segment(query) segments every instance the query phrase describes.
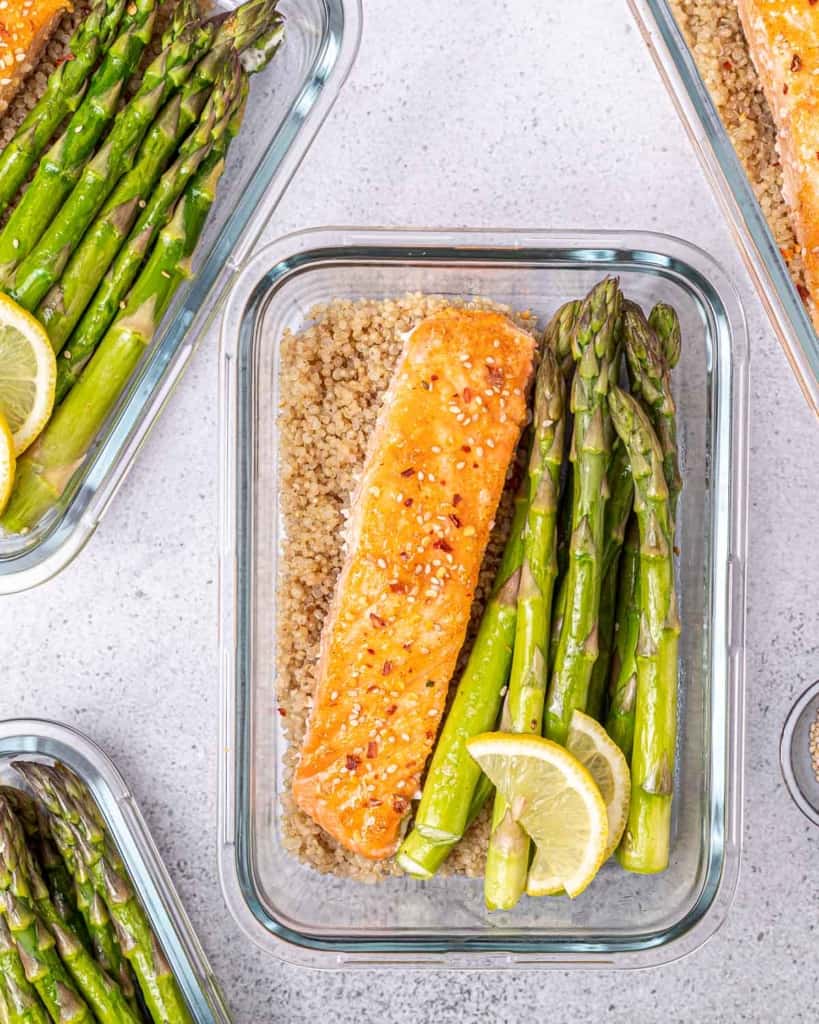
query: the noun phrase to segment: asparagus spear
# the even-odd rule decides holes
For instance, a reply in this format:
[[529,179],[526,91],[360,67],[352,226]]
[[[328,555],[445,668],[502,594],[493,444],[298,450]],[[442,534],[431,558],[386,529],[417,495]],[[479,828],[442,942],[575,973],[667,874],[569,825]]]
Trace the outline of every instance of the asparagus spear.
[[27,978],[15,943],[4,917],[0,914],[0,990],[5,1016],[4,1020],[11,1024],[49,1024],[49,1018],[38,997],[36,991]]
[[[413,828],[404,841],[397,856],[397,863],[407,873],[417,878],[427,880],[433,877],[458,842],[458,838],[439,841],[424,837],[417,828]],[[472,795],[463,831],[464,835],[476,819],[493,790],[493,786],[485,774],[481,773]]]
[[122,23],[120,34],[110,48],[96,73],[82,102],[71,118],[66,129],[41,161],[34,177],[0,234],[0,284],[8,285],[16,268],[33,249],[76,182],[85,164],[116,112],[122,88],[135,69],[141,55],[151,36],[155,15],[155,0],[133,0]]
[[556,651],[547,701],[546,736],[564,744],[573,709],[585,709],[592,668],[597,655],[598,611],[600,595],[608,466],[611,448],[611,429],[606,402],[616,328],[620,310],[621,296],[617,280],[608,277],[593,289],[584,301],[573,336],[573,346],[577,365],[572,388],[573,432],[570,456],[573,466],[572,532],[566,581],[566,607]]
[[97,961],[118,983],[130,1005],[136,1010],[134,980],[127,962],[123,956],[104,902],[96,892],[84,866],[75,859],[71,844],[66,842],[60,831],[59,823],[50,821],[41,824],[41,834],[47,834],[56,845],[56,852],[68,877],[73,880],[77,910],[90,938],[90,946]]
[[[523,540],[523,557],[518,594],[513,659],[506,699],[508,726],[514,732],[540,733],[548,674],[548,640],[553,588],[557,572],[556,551],[556,525],[561,466],[563,461],[565,420],[563,378],[552,350],[545,346],[537,376],[533,417],[534,438],[528,467],[529,489],[529,506]],[[529,838],[517,821],[513,808],[496,791],[484,881],[485,902],[489,909],[508,909],[514,906],[525,890],[530,844]]]
[[77,988],[87,1002],[100,1024],[139,1024],[140,1019],[131,1009],[118,985],[108,976],[85,948],[71,928],[65,923],[51,900],[48,890],[27,849],[23,832],[7,804],[0,800],[0,852],[5,868],[13,877],[12,888],[17,899],[43,922],[55,938],[60,958],[70,973]]
[[[61,352],[96,290],[97,285],[112,263],[159,178],[197,120],[232,51],[240,52],[254,43],[264,30],[275,34],[277,47],[282,37],[282,21],[275,9],[275,0],[251,0],[220,22],[211,49],[199,62],[181,92],[168,103],[147,133],[132,169],[122,177],[97,218],[73,253],[60,279],[51,289],[38,308],[37,316],[46,329],[56,352]],[[73,347],[60,358],[61,377],[58,382],[57,401],[62,399],[70,386],[65,375],[70,369]],[[80,366],[88,354],[87,350],[77,361]],[[267,54],[272,56],[268,41]]]
[[572,336],[581,306],[581,300],[572,300],[567,302],[558,309],[545,329],[544,334],[544,345],[552,350],[565,380],[569,381],[574,372],[575,364],[572,346]]
[[640,599],[639,530],[636,518],[633,514],[628,525],[620,565],[615,620],[614,645],[610,673],[609,708],[606,720],[606,729],[611,738],[617,743],[627,758],[631,757],[634,729],[634,716],[637,687],[637,671],[636,652],[640,629],[641,610]]
[[106,51],[120,23],[126,0],[95,0],[87,14],[80,23],[69,44],[70,58],[65,60],[50,76],[44,94],[26,117],[13,137],[0,154],[0,213],[6,209],[55,132],[68,115],[76,110],[84,94],[87,81],[101,54]]
[[628,361],[632,391],[640,400],[647,413],[659,440],[663,456],[663,469],[668,487],[672,522],[675,515],[678,498],[682,488],[676,436],[676,410],[670,383],[670,371],[663,352],[663,346],[643,315],[637,309],[629,309],[624,316],[626,357]]
[[[196,22],[180,26],[175,18],[163,38],[163,49],[145,70],[140,86],[130,102],[117,114],[109,134],[102,146],[83,168],[75,186],[35,247],[17,268],[8,291],[12,298],[25,309],[34,310],[60,276],[70,256],[124,171],[133,164],[138,146],[165,101],[181,87],[189,76],[195,63],[209,48],[213,39],[214,27]],[[187,5],[180,5],[180,10],[186,11]]]
[[178,286],[187,274],[191,256],[215,196],[215,190],[223,170],[228,141],[241,118],[242,106],[232,114],[232,129],[223,135],[190,181],[169,222],[162,230],[143,270],[132,288],[124,305],[74,387],[55,413],[41,436],[18,463],[15,490],[2,518],[2,526],[12,532],[19,532],[28,528],[56,503],[127,383],[140,358],[149,344]]
[[90,306],[86,310],[58,365],[56,402],[61,402],[73,386],[114,317],[143,263],[146,255],[185,187],[214,146],[219,144],[229,128],[232,115],[230,105],[236,86],[236,67],[233,61],[223,72],[203,112],[196,130],[186,140],[175,162],[163,175],[125,243],[99,287]]
[[[96,890],[103,898],[123,940],[122,947],[134,970],[153,1020],[169,1024],[194,1024],[179,988],[147,918],[137,899],[123,863],[114,849],[95,804],[83,783],[63,766],[48,766],[31,762],[14,764],[33,787],[55,818],[61,822],[60,833],[73,846],[75,858],[85,866]],[[200,211],[188,209],[195,223],[203,219]]]
[[598,656],[592,669],[586,710],[589,715],[602,720],[610,667],[620,559],[626,527],[631,511],[633,496],[633,482],[627,454],[621,441],[617,437],[614,442],[608,474],[609,499],[605,511],[601,591],[599,609]]
[[461,837],[482,806],[472,807],[481,772],[464,745],[470,737],[493,728],[497,721],[503,687],[506,683],[512,658],[519,582],[523,551],[522,533],[528,510],[527,488],[521,487],[516,497],[514,513],[509,535],[489,600],[484,611],[475,641],[432,757],[413,827],[399,850],[396,861],[408,874],[429,878]]
[[614,387],[608,399],[616,431],[628,450],[634,481],[634,505],[640,532],[640,575],[641,617],[637,650],[637,686],[631,771],[632,780],[631,803],[626,831],[617,854],[619,861],[627,870],[646,873],[662,871],[668,865],[674,761],[675,755],[679,624],[674,581],[673,550],[673,520],[668,486],[664,475],[662,449],[647,415],[633,397]]
[[648,322],[655,332],[660,341],[666,364],[672,370],[678,363],[681,352],[681,329],[678,316],[673,307],[664,303],[657,303],[650,312]]

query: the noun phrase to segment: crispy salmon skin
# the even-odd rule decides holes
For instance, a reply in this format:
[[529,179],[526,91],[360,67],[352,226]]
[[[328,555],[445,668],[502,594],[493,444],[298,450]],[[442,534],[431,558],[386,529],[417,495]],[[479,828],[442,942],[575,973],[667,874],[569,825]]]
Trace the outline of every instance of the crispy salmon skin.
[[45,45],[63,13],[71,9],[71,4],[64,0],[10,0],[0,6],[0,116],[4,113],[23,79],[35,66]]
[[784,197],[791,211],[794,231],[802,249],[806,281],[810,293],[809,304],[814,323],[819,330],[819,45],[819,5],[810,0],[738,0],[738,9],[750,52],[777,127],[777,146],[782,164]]
[[526,388],[533,370],[534,339],[504,316],[494,312],[447,309],[422,321],[408,336],[378,418],[359,486],[351,504],[346,557],[323,631],[314,706],[292,785],[296,804],[349,850],[374,860],[393,855],[437,733],[449,685],[466,632],[480,566],[506,476],[526,415]]

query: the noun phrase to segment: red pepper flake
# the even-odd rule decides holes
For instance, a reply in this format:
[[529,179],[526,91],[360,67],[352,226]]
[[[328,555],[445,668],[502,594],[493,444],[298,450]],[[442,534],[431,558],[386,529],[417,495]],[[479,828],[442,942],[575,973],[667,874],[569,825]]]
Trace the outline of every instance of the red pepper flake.
[[462,501],[462,497],[459,493],[455,493],[452,500],[452,504],[457,507],[460,503]]
[[449,519],[456,528],[460,529],[462,525],[460,518],[454,513],[450,513],[448,516]]
[[431,730],[427,729],[425,732],[425,738],[429,740],[433,739],[434,737],[434,732]]
[[505,377],[502,369],[493,364],[488,364],[486,367],[488,379],[491,387],[501,389],[505,381]]
[[392,716],[397,710],[397,705],[393,704],[388,707],[385,712],[387,716]]
[[366,648],[367,653],[371,655],[374,655],[375,653],[374,649],[367,647],[369,648]]
[[376,741],[370,740],[367,746],[367,758],[371,759],[376,757],[378,752],[378,746]]
[[[432,374],[430,378],[431,381],[434,382],[438,380],[439,378],[437,374]],[[812,2],[816,2],[816,0],[812,0]]]
[[787,83],[783,85],[783,94],[788,94],[789,88]]
[[797,290],[803,302],[807,302],[810,296],[810,294],[806,287],[802,284],[800,282],[797,286]]
[[723,69],[727,71],[733,71],[733,65],[730,60],[725,60],[722,64]]
[[381,671],[381,674],[385,676],[389,675],[392,671],[393,666],[391,661],[387,660],[383,664]]
[[378,691],[378,687],[376,685],[372,685],[368,687],[367,686],[366,692],[369,693]]
[[287,713],[285,709],[285,708],[281,707],[281,706],[277,708],[278,714],[282,717],[287,717]]
[[415,471],[414,467],[408,467],[402,471],[400,475],[405,478],[408,478],[414,475]]
[[408,806],[408,802],[406,798],[401,796],[394,796],[392,799],[393,810],[398,814],[403,814],[406,810]]
[[441,550],[447,553],[451,553],[453,550],[452,546],[449,543],[445,538],[437,538],[433,543],[433,548]]
[[389,588],[391,592],[396,593],[406,593],[406,585],[400,581],[395,583],[390,584]]
[[464,402],[468,404],[471,402],[474,396],[472,391],[469,387],[465,387],[462,393]]
[[360,757],[354,754],[346,754],[346,767],[348,771],[355,771],[359,765],[361,761]]
[[374,627],[379,628],[383,628],[386,624],[385,620],[384,620],[374,612],[370,612],[369,616],[372,623]]
[[408,508],[412,507],[413,504],[413,500],[410,496],[403,501],[404,506]]
[[795,53],[792,58],[790,68],[791,72],[798,72],[802,67],[802,60],[799,54]]
[[464,452],[468,453],[471,451],[471,447],[468,445],[462,445],[461,450]]

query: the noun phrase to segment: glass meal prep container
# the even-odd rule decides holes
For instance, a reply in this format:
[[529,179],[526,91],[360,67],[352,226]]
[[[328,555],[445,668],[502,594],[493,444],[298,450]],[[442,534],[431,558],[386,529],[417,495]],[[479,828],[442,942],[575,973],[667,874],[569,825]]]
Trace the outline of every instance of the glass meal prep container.
[[[74,475],[57,508],[29,533],[21,536],[0,535],[0,594],[19,591],[46,581],[66,566],[88,541],[192,355],[197,341],[223,298],[227,283],[248,255],[337,96],[356,56],[361,30],[361,0],[280,0],[279,9],[285,17],[285,39],[268,68],[253,77],[243,128],[232,147],[215,202],[193,260],[193,276],[181,286],[152,343],[90,453]],[[237,6],[240,0],[217,0],[215,8],[222,11]]]
[[819,415],[819,338],[723,124],[682,32],[675,19],[667,0],[629,0],[629,5],[658,70],[691,140],[702,167],[737,240],[746,265],[781,344],[802,389],[813,410]]
[[[742,309],[724,273],[705,253],[677,239],[654,234],[481,231],[437,232],[329,229],[289,235],[261,251],[242,271],[225,307],[221,341],[220,653],[223,691],[220,778],[220,868],[226,900],[243,930],[264,948],[287,961],[309,966],[412,965],[494,968],[535,966],[644,966],[672,960],[700,945],[724,921],[737,882],[741,836],[747,403],[747,343]],[[609,863],[587,893],[576,901],[524,899],[513,912],[485,912],[481,880],[447,876],[424,883],[402,876],[373,886],[319,874],[291,857],[283,848],[279,807],[284,741],[276,711],[277,575],[283,527],[279,504],[279,342],[285,328],[302,329],[312,305],[335,298],[390,297],[413,291],[459,296],[484,296],[547,317],[565,299],[583,294],[606,273],[619,274],[625,293],[648,306],[662,299],[678,308],[683,328],[683,355],[674,375],[685,479],[678,524],[680,605],[682,618],[680,727],[672,863],[663,875],[639,878]]]
[[230,1024],[231,1018],[202,949],[177,895],[131,792],[113,764],[103,751],[87,737],[67,726],[43,720],[18,719],[0,722],[0,784],[23,787],[21,776],[10,767],[15,760],[61,761],[74,770],[89,788],[104,818],[182,991],[195,1024]]

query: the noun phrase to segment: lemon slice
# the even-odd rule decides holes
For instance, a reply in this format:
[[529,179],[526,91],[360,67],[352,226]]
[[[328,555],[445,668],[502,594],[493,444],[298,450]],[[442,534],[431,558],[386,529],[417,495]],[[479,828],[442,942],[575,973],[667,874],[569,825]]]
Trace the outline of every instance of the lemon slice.
[[0,292],[0,412],[4,415],[13,438],[15,455],[19,455],[34,441],[48,421],[53,409],[56,379],[56,361],[48,336],[39,322],[5,295]]
[[[630,773],[627,762],[621,751],[598,722],[582,712],[574,710],[566,742],[567,748],[590,772],[606,805],[608,828],[608,839],[603,859],[607,861],[619,843],[627,822],[630,799]],[[542,850],[538,848],[531,864],[527,881],[527,894],[534,896],[557,895],[563,892],[563,887]]]
[[0,412],[0,514],[5,509],[12,491],[15,472],[15,457],[13,437],[4,416]]
[[608,830],[608,840],[604,859],[608,859],[620,843],[628,818],[631,783],[629,766],[619,746],[611,739],[602,725],[585,713],[575,710],[572,716],[565,746],[589,771],[596,783],[607,808]]
[[538,736],[503,733],[484,733],[468,741],[467,749],[509,804],[516,819],[533,840],[560,885],[571,897],[576,897],[590,884],[602,863],[608,839],[607,810],[598,788],[588,770],[562,746]]

